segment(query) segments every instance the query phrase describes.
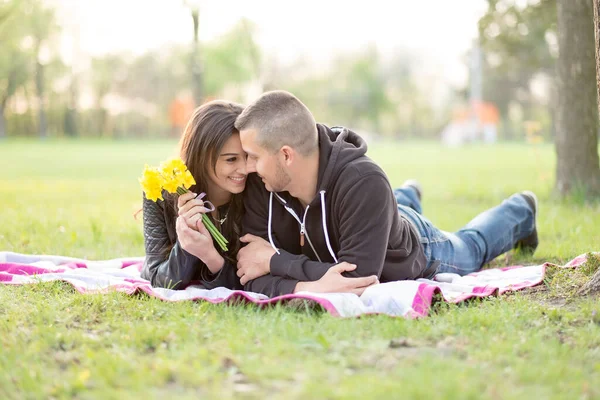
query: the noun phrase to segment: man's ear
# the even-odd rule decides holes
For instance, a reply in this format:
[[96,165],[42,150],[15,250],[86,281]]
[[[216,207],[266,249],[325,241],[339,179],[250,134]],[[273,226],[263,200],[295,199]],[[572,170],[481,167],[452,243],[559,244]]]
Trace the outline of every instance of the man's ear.
[[295,158],[295,151],[290,146],[284,145],[280,150],[280,155],[281,153],[283,163],[287,166],[291,165]]

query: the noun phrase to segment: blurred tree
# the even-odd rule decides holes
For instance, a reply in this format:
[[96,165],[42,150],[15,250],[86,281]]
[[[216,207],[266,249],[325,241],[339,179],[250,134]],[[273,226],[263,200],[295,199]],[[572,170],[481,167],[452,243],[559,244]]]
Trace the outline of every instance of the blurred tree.
[[596,69],[597,91],[597,97],[599,112],[600,114],[600,0],[593,0],[594,6],[594,29],[596,45],[595,47],[596,61]]
[[385,78],[382,72],[382,67],[378,52],[372,47],[357,56],[342,57],[336,64],[335,74],[331,77],[334,84],[331,92],[329,101],[332,107],[348,126],[355,126],[360,127],[360,120],[364,119],[368,127],[378,134],[381,134],[381,116],[392,109],[388,96]]
[[[600,111],[600,0],[593,0],[594,25],[593,29],[595,36],[595,46],[596,66],[597,100],[599,113]],[[578,294],[586,295],[593,294],[600,294],[600,268],[594,274],[590,280],[579,289]],[[600,257],[597,257],[596,262],[600,261]],[[591,255],[589,256],[593,257],[595,256]]]
[[199,0],[184,0],[184,4],[190,9],[190,13],[193,25],[193,37],[190,55],[190,68],[192,81],[191,82],[194,99],[198,105],[203,103],[205,92],[204,94],[203,69],[202,57],[199,40],[199,21],[200,9]]
[[234,85],[259,79],[261,74],[261,56],[260,49],[254,39],[255,26],[243,18],[228,32],[218,39],[204,46],[205,61],[204,80],[206,96],[214,96],[221,92],[228,85]]
[[438,133],[434,116],[433,107],[428,89],[419,86],[415,72],[418,67],[418,57],[410,52],[405,51],[395,54],[389,63],[381,66],[390,107],[386,107],[386,114],[390,114],[394,123],[393,130],[394,135],[408,137],[431,137]]
[[17,11],[19,5],[19,1],[15,0],[4,0],[6,1],[0,2],[0,27],[1,27],[3,23],[8,21],[11,17],[15,11]]
[[[96,57],[91,60],[91,77],[90,81],[95,100],[94,116],[91,125],[87,129],[93,129],[95,134],[102,136],[103,135],[109,133],[108,120],[108,111],[105,107],[104,102],[106,96],[125,82],[126,66],[122,55],[113,54],[109,54],[100,57]],[[141,81],[137,80],[134,82],[138,83]]]
[[79,94],[79,89],[78,78],[71,65],[70,74],[70,81],[68,91],[68,101],[66,111],[64,117],[64,132],[66,136],[74,137],[79,135],[78,111],[77,113]]
[[597,89],[590,83],[595,81],[596,68],[593,16],[593,5],[591,0],[557,0],[559,56],[557,66],[558,78],[558,100],[557,127],[555,146],[557,154],[556,188],[564,195],[582,189],[588,194],[600,194],[600,172],[598,152],[598,122]]
[[[124,76],[113,91],[123,97],[137,104],[132,111],[137,113],[147,120],[148,126],[147,133],[156,133],[167,132],[168,126],[168,113],[173,101],[181,95],[185,97],[191,97],[188,93],[193,93],[188,63],[180,61],[188,58],[189,49],[182,46],[169,46],[169,48],[150,51],[137,57],[124,68]],[[175,134],[180,135],[180,128]]]
[[[518,103],[524,106],[526,111],[530,109],[534,101],[530,87],[533,78],[539,75],[555,77],[555,60],[557,56],[556,35],[556,0],[519,1],[511,0],[488,0],[488,10],[479,22],[480,44],[484,52],[483,67],[483,100],[495,103],[505,121],[509,118],[510,103]],[[549,87],[550,99],[550,106],[554,107],[554,87]],[[514,136],[508,130],[509,137]]]
[[39,136],[43,138],[48,136],[48,131],[46,114],[47,102],[46,86],[49,80],[45,76],[46,65],[50,62],[49,42],[55,34],[59,32],[59,26],[56,20],[55,12],[52,8],[48,8],[39,0],[28,0],[26,8],[31,26],[31,36],[33,40],[33,48],[35,59],[35,84],[38,100],[38,126]]
[[24,48],[26,44],[27,30],[23,23],[24,14],[21,0],[8,1],[0,2],[0,41],[2,44],[0,47],[0,138],[7,136],[6,119],[6,109],[8,102],[20,87],[25,84],[30,75],[30,71],[29,67],[31,60],[31,53]]
[[331,125],[343,125],[365,133],[369,132],[377,135],[402,136],[434,136],[441,124],[434,115],[433,106],[426,91],[417,84],[418,80],[415,74],[415,55],[404,51],[399,51],[389,60],[384,60],[373,47],[351,54],[339,55],[329,68],[315,71],[302,60],[290,66],[271,68],[266,77],[265,90],[284,89],[297,95],[313,112],[318,121]]

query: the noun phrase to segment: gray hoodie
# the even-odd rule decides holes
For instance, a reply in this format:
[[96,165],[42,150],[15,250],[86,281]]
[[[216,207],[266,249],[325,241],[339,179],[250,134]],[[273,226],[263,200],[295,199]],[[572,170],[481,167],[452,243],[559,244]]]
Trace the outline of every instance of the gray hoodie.
[[249,175],[244,199],[245,213],[243,221],[243,233],[250,233],[268,240],[276,251],[270,261],[270,273],[247,283],[244,289],[272,296],[292,293],[298,281],[315,281],[321,278],[331,266],[343,261],[358,265],[356,269],[344,275],[351,277],[379,276],[380,282],[423,278],[427,263],[419,237],[414,227],[399,214],[395,197],[384,171],[366,155],[367,145],[359,135],[345,128],[330,128],[317,123],[319,142],[319,169],[316,196],[305,209],[297,198],[292,197],[288,192],[272,193],[266,190],[260,178],[254,174]]

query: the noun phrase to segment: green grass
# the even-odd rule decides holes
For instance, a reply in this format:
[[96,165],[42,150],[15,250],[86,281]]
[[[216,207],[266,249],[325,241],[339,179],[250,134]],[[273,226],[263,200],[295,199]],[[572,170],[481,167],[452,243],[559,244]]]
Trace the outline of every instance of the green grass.
[[[116,294],[82,296],[62,282],[18,287],[0,286],[0,398],[159,398],[169,396],[181,398],[458,398],[600,398],[600,304],[597,298],[579,298],[571,294],[597,265],[582,271],[555,271],[544,288],[460,305],[437,305],[435,314],[419,321],[377,316],[341,320],[315,310],[274,307],[264,311],[242,305],[211,305],[204,303],[169,303],[146,297]],[[143,255],[142,222],[132,217],[142,202],[137,180],[144,163],[154,164],[174,154],[175,142],[31,141],[0,141],[0,249],[26,253],[47,253],[94,259]],[[496,261],[496,265],[550,261],[561,264],[580,254],[600,250],[600,203],[586,203],[576,198],[561,200],[551,194],[556,160],[551,146],[500,145],[495,147],[476,146],[459,149],[443,149],[434,144],[372,144],[369,154],[383,166],[394,186],[415,177],[424,185],[424,213],[442,229],[456,230],[479,212],[495,205],[510,194],[528,188],[540,195],[539,227],[541,244],[533,258],[513,253]]]

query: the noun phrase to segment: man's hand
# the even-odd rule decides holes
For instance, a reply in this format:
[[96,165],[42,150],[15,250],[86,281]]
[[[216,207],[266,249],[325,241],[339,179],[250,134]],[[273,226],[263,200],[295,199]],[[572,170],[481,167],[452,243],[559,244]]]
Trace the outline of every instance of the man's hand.
[[237,256],[237,275],[240,279],[241,283],[244,285],[249,281],[270,273],[270,261],[275,251],[268,242],[261,238],[250,234],[246,234],[239,239],[243,243],[247,243],[247,245],[239,250]]
[[378,277],[374,275],[366,277],[348,278],[342,275],[343,272],[351,271],[356,269],[356,265],[343,262],[333,266],[326,272],[324,276],[317,281],[309,282],[299,282],[296,286],[294,293],[302,291],[307,291],[321,293],[335,292],[340,293],[353,293],[360,296],[364,291],[368,287],[379,283]]

